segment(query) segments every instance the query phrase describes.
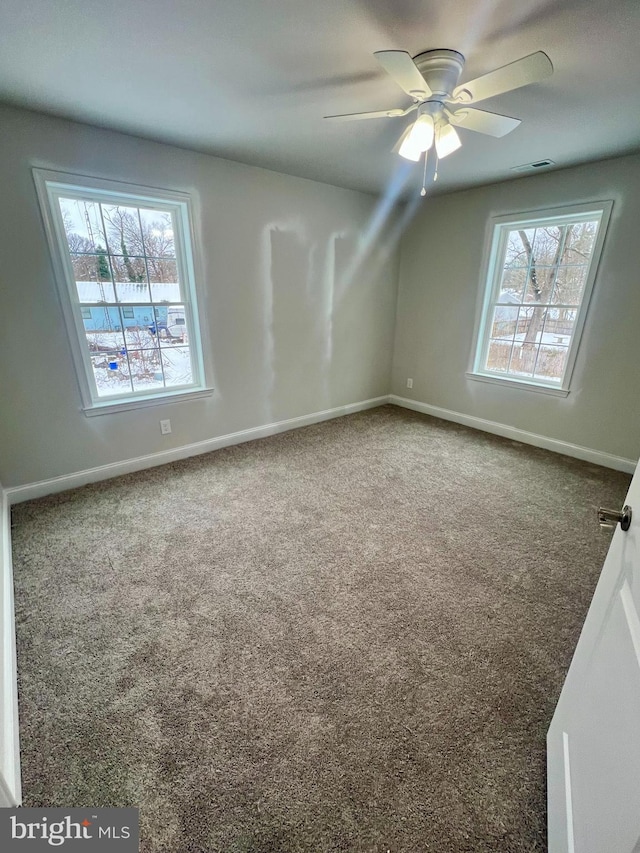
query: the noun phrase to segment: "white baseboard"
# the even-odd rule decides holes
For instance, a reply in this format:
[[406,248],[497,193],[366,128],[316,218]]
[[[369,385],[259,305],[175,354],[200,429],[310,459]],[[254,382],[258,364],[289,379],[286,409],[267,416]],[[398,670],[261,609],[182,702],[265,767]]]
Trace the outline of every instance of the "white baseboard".
[[12,504],[171,462],[241,443],[261,438],[372,408],[389,403],[439,418],[459,423],[470,427],[614,469],[630,473],[635,471],[636,461],[526,431],[504,424],[457,412],[395,395],[388,395],[313,413],[228,434],[164,451],[100,466],[45,480],[5,489],[4,494],[8,503]]
[[387,395],[256,427],[147,455],[100,466],[45,480],[16,487],[5,489],[6,500],[12,504],[44,496],[58,492],[175,461],[241,443],[273,435],[379,406],[389,402]]
[[11,544],[10,506],[4,494],[0,494],[0,602],[1,606],[0,617],[1,676],[0,681],[0,807],[11,807],[21,804],[21,786],[18,717],[17,672]]
[[598,465],[633,474],[638,460],[633,460],[519,429],[508,425],[453,411],[395,395],[390,395],[388,399],[389,403],[439,418],[458,423],[480,430],[593,463]]

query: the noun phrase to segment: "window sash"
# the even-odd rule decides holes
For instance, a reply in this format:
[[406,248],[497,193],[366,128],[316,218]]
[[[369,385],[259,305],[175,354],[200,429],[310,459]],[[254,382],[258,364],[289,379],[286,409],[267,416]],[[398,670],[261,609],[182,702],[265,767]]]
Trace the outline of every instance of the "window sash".
[[[470,375],[526,387],[528,385],[543,388],[568,390],[578,350],[612,206],[611,200],[587,205],[579,205],[535,213],[497,217],[492,220],[483,267],[481,312],[476,326]],[[536,228],[578,224],[597,220],[597,229],[588,263],[588,268],[580,303],[555,304],[550,302],[524,302],[529,281],[530,261],[517,267],[526,270],[525,285],[521,302],[507,302],[500,298],[509,234],[516,229],[531,230]],[[499,372],[487,368],[492,325],[495,308],[500,307],[576,310],[576,314],[562,376],[558,380],[524,375]],[[582,264],[559,264],[556,273],[566,267],[587,266]],[[553,294],[555,280],[549,296]]]
[[[120,402],[126,409],[137,401],[150,401],[177,396],[184,397],[185,393],[206,391],[201,329],[197,312],[190,197],[185,194],[166,190],[156,190],[108,181],[34,169],[34,176],[54,265],[56,281],[65,318],[85,412],[107,406],[114,411]],[[69,247],[59,202],[59,198],[71,198],[90,202],[134,207],[168,213],[172,216],[175,255],[161,259],[176,261],[181,301],[155,300],[151,296],[155,282],[147,284],[147,294],[137,302],[110,301],[89,303],[79,298]],[[149,306],[151,315],[155,318],[155,308],[169,308],[175,304],[184,308],[189,343],[182,345],[190,349],[192,381],[181,385],[124,391],[120,394],[99,394],[92,367],[92,354],[87,344],[82,309],[121,309],[137,305]],[[136,254],[129,257],[150,259],[155,257]],[[105,256],[110,259],[113,255],[105,245]]]

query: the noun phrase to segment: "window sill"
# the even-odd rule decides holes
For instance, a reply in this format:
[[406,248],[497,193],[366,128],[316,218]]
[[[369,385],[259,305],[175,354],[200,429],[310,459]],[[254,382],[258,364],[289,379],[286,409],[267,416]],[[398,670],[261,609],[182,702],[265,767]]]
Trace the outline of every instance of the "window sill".
[[171,403],[188,401],[212,396],[214,392],[213,387],[191,391],[182,391],[144,398],[126,399],[116,402],[98,403],[90,407],[84,407],[83,411],[86,417],[92,417],[154,406]]
[[570,392],[566,389],[547,386],[518,380],[505,376],[491,376],[477,373],[467,372],[466,377],[472,380],[523,390],[536,392],[558,397],[567,397]]

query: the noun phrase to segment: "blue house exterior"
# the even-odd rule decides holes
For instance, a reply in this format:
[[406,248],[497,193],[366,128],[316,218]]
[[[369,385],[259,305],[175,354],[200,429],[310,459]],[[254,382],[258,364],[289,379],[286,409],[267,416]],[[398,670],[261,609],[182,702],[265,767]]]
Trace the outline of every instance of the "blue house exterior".
[[168,309],[164,306],[156,306],[154,311],[154,307],[150,305],[123,305],[119,307],[88,306],[81,308],[84,327],[86,332],[119,331],[123,328],[142,328],[154,326],[157,321],[159,328],[166,327]]
[[[171,327],[185,326],[184,308],[180,303],[180,287],[177,282],[144,284],[117,282],[76,281],[76,285],[85,332],[112,332],[127,329],[141,329],[148,328],[155,332],[156,323],[160,332]],[[174,328],[172,334],[181,333],[182,328]]]

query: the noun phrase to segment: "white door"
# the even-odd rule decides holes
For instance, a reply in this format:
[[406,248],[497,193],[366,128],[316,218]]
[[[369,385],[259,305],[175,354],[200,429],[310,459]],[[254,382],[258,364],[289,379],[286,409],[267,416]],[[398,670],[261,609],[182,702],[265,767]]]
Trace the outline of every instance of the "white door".
[[633,509],[630,528],[625,532],[618,523],[547,737],[549,853],[640,853],[640,472],[640,468],[631,483],[626,502]]

